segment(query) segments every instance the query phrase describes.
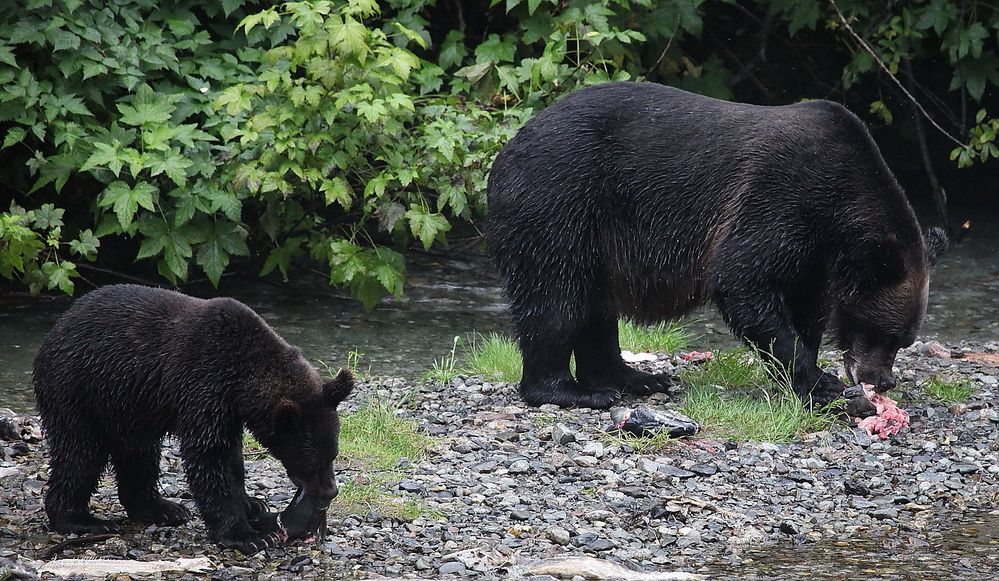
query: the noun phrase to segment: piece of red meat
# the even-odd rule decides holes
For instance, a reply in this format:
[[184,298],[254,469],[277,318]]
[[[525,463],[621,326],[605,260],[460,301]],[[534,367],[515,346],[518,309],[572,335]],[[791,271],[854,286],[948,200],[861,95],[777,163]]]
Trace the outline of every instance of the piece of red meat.
[[876,406],[877,414],[863,419],[854,418],[855,423],[872,436],[876,435],[882,439],[886,439],[890,436],[898,433],[903,428],[908,427],[910,418],[908,412],[898,407],[896,402],[883,394],[876,392],[872,384],[863,384],[866,397]]

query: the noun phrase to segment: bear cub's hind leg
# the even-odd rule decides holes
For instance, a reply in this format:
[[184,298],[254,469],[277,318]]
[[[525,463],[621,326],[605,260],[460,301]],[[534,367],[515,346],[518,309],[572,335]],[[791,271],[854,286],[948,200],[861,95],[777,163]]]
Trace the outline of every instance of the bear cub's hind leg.
[[61,431],[49,430],[47,436],[49,446],[51,471],[44,503],[51,530],[66,533],[105,533],[119,531],[118,522],[100,519],[92,515],[89,508],[89,501],[107,464],[108,454],[101,438],[88,426],[72,421],[68,421],[69,428]]
[[163,499],[157,488],[161,448],[159,442],[155,444],[127,450],[115,450],[112,454],[112,460],[117,477],[119,499],[130,519],[162,526],[176,526],[187,522],[192,516],[190,510],[181,504]]

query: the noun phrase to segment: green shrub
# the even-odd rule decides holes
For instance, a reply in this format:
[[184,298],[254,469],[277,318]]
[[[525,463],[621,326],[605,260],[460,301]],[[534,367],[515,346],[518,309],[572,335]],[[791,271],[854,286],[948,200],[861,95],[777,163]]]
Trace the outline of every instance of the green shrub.
[[[116,267],[131,260],[176,284],[203,275],[216,286],[235,261],[287,279],[296,263],[314,262],[370,309],[380,296],[402,294],[407,248],[445,244],[447,234],[483,219],[486,176],[493,156],[533,112],[580,85],[614,80],[649,79],[717,97],[776,102],[828,95],[832,86],[843,86],[847,102],[876,122],[897,126],[910,117],[908,98],[893,97],[894,82],[848,32],[836,12],[865,36],[893,76],[912,67],[917,96],[951,132],[952,157],[960,167],[997,158],[997,119],[991,116],[999,61],[987,32],[999,26],[999,9],[982,2],[869,3],[863,0],[794,0],[734,2],[695,0],[518,0],[447,3],[434,0],[316,0],[283,3],[249,2],[28,0],[7,6],[0,27],[0,175],[14,202],[0,205],[0,275],[36,292],[51,288],[72,294],[76,276],[93,261]],[[753,65],[764,55],[756,33],[772,45],[765,70]],[[816,30],[805,42],[800,31]]]

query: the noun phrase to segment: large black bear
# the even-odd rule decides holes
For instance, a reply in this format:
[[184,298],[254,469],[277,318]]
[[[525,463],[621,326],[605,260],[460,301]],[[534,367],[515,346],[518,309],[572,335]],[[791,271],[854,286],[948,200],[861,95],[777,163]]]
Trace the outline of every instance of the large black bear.
[[51,528],[63,532],[111,531],[113,524],[91,516],[88,503],[109,460],[116,473],[119,499],[131,519],[170,526],[185,522],[191,515],[184,506],[163,499],[157,488],[162,437],[169,432],[178,438],[187,482],[210,532],[220,544],[250,553],[275,544],[283,535],[275,518],[266,518],[266,502],[246,495],[241,441],[244,425],[283,464],[292,480],[323,510],[337,492],[332,464],[338,452],[339,419],[336,406],[351,393],[355,382],[347,371],[325,382],[296,348],[289,345],[246,305],[229,298],[204,300],[161,289],[132,285],[111,285],[78,298],[45,338],[33,365],[34,388],[51,460],[45,506]]
[[[489,176],[487,241],[506,288],[525,366],[519,392],[527,403],[605,408],[622,392],[647,393],[665,388],[665,379],[631,369],[621,359],[616,328],[619,315],[649,323],[677,317],[708,301],[715,303],[734,332],[752,344],[771,352],[793,375],[794,388],[803,400],[822,405],[841,395],[844,384],[815,365],[824,328],[834,327],[852,380],[873,383],[882,391],[895,384],[891,369],[897,350],[912,343],[926,311],[928,272],[947,243],[942,229],[922,234],[908,202],[861,121],[838,104],[820,100],[770,108],[721,101],[650,83],[611,83],[578,90],[532,118],[498,155]],[[568,362],[574,352],[577,378],[570,376]]]

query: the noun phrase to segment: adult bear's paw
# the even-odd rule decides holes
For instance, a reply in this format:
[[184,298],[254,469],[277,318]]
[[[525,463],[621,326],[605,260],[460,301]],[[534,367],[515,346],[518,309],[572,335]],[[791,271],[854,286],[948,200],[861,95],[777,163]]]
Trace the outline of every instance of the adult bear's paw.
[[572,379],[562,379],[532,386],[522,383],[520,387],[521,396],[528,404],[536,406],[547,404],[553,404],[564,408],[583,407],[598,409],[607,409],[620,399],[620,393],[616,390],[590,390],[582,387]]
[[244,503],[246,507],[247,515],[251,517],[267,514],[269,511],[269,506],[266,500],[248,495],[245,498]]
[[668,393],[674,385],[674,381],[672,377],[665,374],[652,374],[629,368],[623,379],[624,383],[623,382],[622,393],[646,396],[655,393]]
[[828,372],[824,372],[809,394],[811,407],[814,409],[819,409],[829,404],[838,399],[842,398],[846,385],[836,377]]
[[159,498],[149,502],[138,508],[127,508],[126,512],[131,519],[146,523],[155,524],[161,526],[176,526],[184,524],[191,519],[192,515],[188,508],[178,503]]
[[99,519],[89,514],[84,515],[77,515],[54,518],[50,518],[50,526],[51,530],[62,533],[88,534],[89,533],[115,533],[120,532],[120,521]]

